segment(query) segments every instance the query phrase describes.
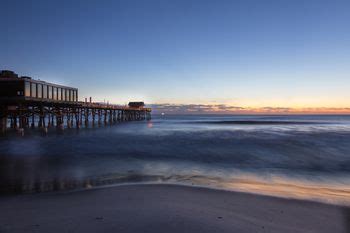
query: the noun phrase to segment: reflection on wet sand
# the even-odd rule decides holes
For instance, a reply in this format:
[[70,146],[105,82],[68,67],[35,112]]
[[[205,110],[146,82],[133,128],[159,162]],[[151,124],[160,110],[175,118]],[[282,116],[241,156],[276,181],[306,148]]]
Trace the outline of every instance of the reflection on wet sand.
[[[337,204],[350,205],[350,186],[345,184],[340,184],[325,182],[315,182],[303,180],[289,179],[276,176],[270,176],[266,178],[259,177],[255,174],[235,174],[227,177],[202,174],[190,171],[186,174],[167,175],[163,172],[159,172],[159,169],[155,169],[153,173],[142,173],[130,170],[125,173],[117,172],[107,172],[96,175],[81,175],[73,174],[67,169],[63,169],[64,164],[53,157],[32,156],[25,158],[16,158],[9,156],[3,156],[0,160],[0,194],[27,193],[34,193],[56,191],[62,191],[80,189],[87,189],[101,186],[131,183],[171,183],[202,186],[267,195],[289,198],[305,199]],[[79,174],[85,174],[81,170]],[[54,162],[55,166],[51,166]]]
[[202,177],[192,177],[191,181],[196,184],[203,185],[209,185],[212,187],[236,191],[252,193],[282,197],[287,198],[291,198],[311,200],[335,204],[350,205],[350,186],[346,185],[335,185],[313,182],[291,180],[278,177],[268,180],[252,176],[245,176],[237,178],[229,179]]
[[73,174],[72,171],[65,167],[61,160],[55,159],[54,157],[36,156],[31,156],[27,158],[14,158],[10,156],[2,156],[0,159],[0,194],[9,194],[32,193],[55,191],[72,190],[76,189],[89,188],[106,185],[129,182],[147,182],[159,180],[159,177],[155,176],[144,176],[132,173],[131,171],[127,174],[113,173],[109,173],[101,175],[91,176],[86,176]]

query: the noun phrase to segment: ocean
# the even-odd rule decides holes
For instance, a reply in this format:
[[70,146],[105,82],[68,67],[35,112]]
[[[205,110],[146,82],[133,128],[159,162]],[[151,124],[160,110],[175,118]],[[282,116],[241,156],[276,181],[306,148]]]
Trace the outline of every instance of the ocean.
[[46,135],[37,130],[27,129],[23,137],[11,131],[5,136],[0,137],[0,193],[4,195],[85,189],[112,185],[142,183],[168,183],[201,186],[292,198],[311,199],[326,202],[346,204],[350,202],[350,116],[320,115],[290,115],[286,116],[254,115],[241,116],[235,115],[189,115],[183,116],[174,115],[154,116],[151,121],[125,122],[107,126],[76,129],[57,130],[52,127]]

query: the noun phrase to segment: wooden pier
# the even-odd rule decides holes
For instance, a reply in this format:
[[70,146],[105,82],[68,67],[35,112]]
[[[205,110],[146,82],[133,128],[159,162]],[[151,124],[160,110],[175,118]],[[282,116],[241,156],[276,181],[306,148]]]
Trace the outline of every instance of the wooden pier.
[[9,128],[15,129],[22,131],[26,128],[42,128],[47,131],[49,127],[66,128],[75,128],[94,126],[106,125],[126,121],[147,120],[151,120],[151,108],[145,108],[143,102],[130,102],[128,106],[123,106],[111,104],[101,103],[87,102],[78,101],[78,89],[35,80],[28,77],[18,77],[13,71],[2,71],[0,74],[0,130],[3,134]]

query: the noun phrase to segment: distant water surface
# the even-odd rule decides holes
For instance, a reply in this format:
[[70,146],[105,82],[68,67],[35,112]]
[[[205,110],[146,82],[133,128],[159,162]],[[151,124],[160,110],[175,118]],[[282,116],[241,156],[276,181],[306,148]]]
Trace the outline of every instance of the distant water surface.
[[290,197],[313,199],[338,203],[347,203],[350,199],[350,116],[222,116],[218,115],[202,116],[154,116],[151,121],[121,123],[109,126],[58,131],[52,128],[46,136],[36,130],[26,130],[23,137],[11,132],[0,138],[0,190],[2,194],[15,193],[38,192],[82,188],[90,188],[95,186],[133,182],[162,182],[201,185],[212,187]]

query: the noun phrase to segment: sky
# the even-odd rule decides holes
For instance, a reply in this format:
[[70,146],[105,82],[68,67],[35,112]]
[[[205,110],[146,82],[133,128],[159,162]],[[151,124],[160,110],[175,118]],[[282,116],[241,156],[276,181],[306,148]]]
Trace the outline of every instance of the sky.
[[38,0],[25,1],[11,0],[1,0],[0,69],[14,70],[18,74],[79,88],[79,99],[92,96],[93,100],[122,104],[132,100],[141,100],[163,111],[184,111],[225,112],[246,111],[301,112],[305,111],[320,112],[350,112],[350,1],[278,0],[274,1],[246,0],[242,1],[228,0],[117,0],[113,1],[103,0],[68,1]]

